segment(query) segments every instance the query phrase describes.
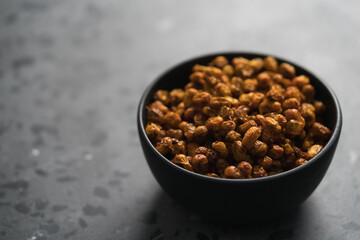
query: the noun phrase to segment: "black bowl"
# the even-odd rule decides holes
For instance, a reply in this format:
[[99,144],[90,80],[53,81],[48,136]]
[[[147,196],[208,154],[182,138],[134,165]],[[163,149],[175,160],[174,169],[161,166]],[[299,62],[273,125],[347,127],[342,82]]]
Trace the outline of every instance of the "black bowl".
[[194,212],[210,220],[236,224],[263,222],[285,214],[294,209],[306,200],[318,186],[325,174],[332,160],[340,135],[342,123],[342,116],[340,106],[335,94],[327,84],[302,67],[289,61],[276,57],[279,62],[287,62],[295,66],[298,75],[303,74],[308,76],[316,90],[316,98],[323,101],[327,108],[324,118],[326,126],[330,128],[333,133],[329,141],[321,152],[307,163],[291,170],[276,175],[253,179],[226,179],[209,177],[188,171],[174,164],[160,154],[154,147],[145,133],[146,119],[146,106],[153,101],[153,95],[156,90],[163,89],[170,90],[176,88],[183,88],[188,81],[192,66],[196,64],[208,64],[215,56],[222,55],[230,59],[240,56],[247,58],[266,57],[267,55],[261,54],[237,52],[219,53],[193,58],[174,67],[167,71],[153,82],[144,92],[139,103],[137,124],[142,147],[149,166],[157,181],[168,194],[175,200]]

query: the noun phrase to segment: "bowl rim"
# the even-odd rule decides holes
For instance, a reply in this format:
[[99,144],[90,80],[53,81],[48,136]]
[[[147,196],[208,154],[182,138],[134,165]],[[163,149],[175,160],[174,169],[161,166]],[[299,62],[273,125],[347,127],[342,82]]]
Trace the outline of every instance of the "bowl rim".
[[[160,160],[170,167],[187,175],[190,177],[198,178],[207,181],[235,183],[241,184],[242,183],[253,183],[271,181],[291,175],[310,167],[322,157],[338,140],[340,136],[342,125],[342,114],[339,102],[335,93],[331,87],[317,76],[302,66],[294,62],[272,54],[261,53],[257,52],[237,51],[226,51],[222,52],[216,52],[192,57],[182,61],[170,67],[152,81],[146,88],[141,96],[137,111],[137,120],[138,130],[140,137],[144,138],[145,142]],[[142,112],[145,107],[145,101],[153,87],[165,76],[172,71],[190,62],[205,58],[220,56],[221,55],[239,55],[240,58],[243,55],[251,55],[263,58],[267,56],[272,56],[280,62],[286,62],[293,65],[295,67],[311,74],[328,90],[335,104],[336,114],[336,121],[333,133],[324,148],[318,154],[305,164],[289,170],[273,175],[264,177],[247,179],[239,179],[217,178],[204,175],[187,170],[173,163],[158,152],[146,135],[143,120]]]

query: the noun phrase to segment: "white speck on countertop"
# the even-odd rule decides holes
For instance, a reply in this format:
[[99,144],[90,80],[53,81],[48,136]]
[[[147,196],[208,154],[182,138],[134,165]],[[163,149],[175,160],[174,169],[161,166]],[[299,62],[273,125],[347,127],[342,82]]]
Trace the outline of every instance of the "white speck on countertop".
[[93,160],[93,155],[89,153],[87,153],[84,155],[84,159],[87,161],[89,161]]
[[174,27],[175,23],[175,21],[171,18],[164,18],[162,19],[155,24],[155,27],[158,32],[166,32],[170,30]]
[[38,231],[35,231],[32,235],[31,237],[27,238],[27,240],[37,240],[40,236],[41,240],[42,238],[44,235],[44,234]]
[[352,150],[350,150],[349,155],[349,160],[351,164],[354,164],[357,160],[358,155],[356,151]]
[[31,156],[36,157],[38,157],[40,154],[40,150],[35,148],[31,150]]

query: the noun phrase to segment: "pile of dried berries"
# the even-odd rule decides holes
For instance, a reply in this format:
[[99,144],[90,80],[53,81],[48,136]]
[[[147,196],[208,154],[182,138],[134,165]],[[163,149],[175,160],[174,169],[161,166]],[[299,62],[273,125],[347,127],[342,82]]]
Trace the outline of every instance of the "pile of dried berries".
[[273,57],[246,59],[242,57],[233,58],[230,63],[226,57],[218,56],[206,66],[195,65],[188,84],[182,89],[175,89],[171,91],[159,90],[154,94],[155,101],[148,106],[146,134],[159,152],[173,163],[191,171],[209,176],[238,179],[245,178],[256,178],[277,174],[304,164],[319,153],[331,135],[331,131],[321,123],[321,116],[326,111],[323,102],[314,99],[315,90],[307,76],[302,75],[296,76],[295,67],[287,63],[280,63]]

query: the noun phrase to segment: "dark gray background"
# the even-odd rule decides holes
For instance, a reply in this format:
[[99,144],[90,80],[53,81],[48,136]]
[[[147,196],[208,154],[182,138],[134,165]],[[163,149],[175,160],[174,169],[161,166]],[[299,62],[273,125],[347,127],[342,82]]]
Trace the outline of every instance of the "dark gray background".
[[[6,0],[0,2],[0,239],[200,239],[273,239],[360,239],[360,232],[359,153],[360,83],[359,78],[360,32],[359,1],[130,1],[75,1],[71,0],[53,1],[34,1]],[[342,136],[332,164],[320,186],[298,211],[286,218],[264,225],[231,227],[208,223],[179,206],[164,193],[151,174],[146,164],[138,139],[136,125],[136,108],[142,91],[158,75],[172,65],[194,56],[226,50],[253,51],[278,55],[303,65],[329,83],[337,94],[342,106],[344,119]]]

